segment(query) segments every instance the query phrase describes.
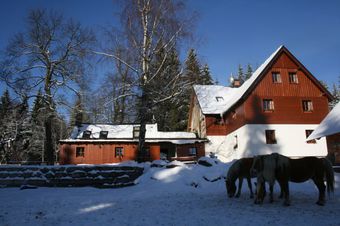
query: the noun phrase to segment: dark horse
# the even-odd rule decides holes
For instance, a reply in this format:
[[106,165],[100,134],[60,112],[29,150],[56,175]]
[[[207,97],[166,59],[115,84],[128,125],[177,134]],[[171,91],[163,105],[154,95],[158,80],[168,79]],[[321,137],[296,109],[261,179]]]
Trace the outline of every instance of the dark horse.
[[[253,158],[241,158],[243,159],[236,160],[229,168],[225,182],[228,195],[230,198],[235,196],[236,198],[240,197],[243,180],[245,178],[247,179],[248,185],[250,192],[250,198],[253,198],[254,194],[253,193],[252,187],[251,180],[250,170],[253,163]],[[235,194],[236,190],[236,186],[235,183],[237,179],[239,180],[239,184],[238,189],[236,195]]]
[[[324,177],[326,178],[327,190],[329,193],[334,191],[334,172],[331,164],[326,158],[306,157],[298,159],[292,159],[282,155],[275,153],[270,155],[259,156],[254,159],[252,170],[257,171],[257,179],[259,180],[257,184],[257,195],[256,199],[257,203],[262,203],[264,197],[262,192],[265,181],[269,182],[269,186],[273,186],[275,179],[278,181],[281,187],[284,198],[284,205],[290,205],[289,192],[289,181],[299,183],[312,179],[319,191],[319,197],[316,204],[321,205],[325,205],[325,193],[326,187],[324,183]],[[270,189],[271,197],[272,202],[272,188]]]

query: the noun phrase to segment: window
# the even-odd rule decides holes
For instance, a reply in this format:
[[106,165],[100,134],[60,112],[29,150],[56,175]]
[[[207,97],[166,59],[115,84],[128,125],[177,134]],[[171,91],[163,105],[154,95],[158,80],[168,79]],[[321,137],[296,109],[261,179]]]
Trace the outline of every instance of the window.
[[86,129],[83,133],[82,138],[85,139],[90,139],[91,133],[91,131],[87,130]]
[[275,135],[275,130],[265,130],[266,139],[266,143],[269,144],[275,144],[277,143]]
[[[313,131],[314,130],[308,130],[304,131],[306,132],[306,138],[308,138]],[[315,139],[307,141],[308,144],[315,144],[316,142],[316,140]]]
[[272,99],[264,99],[263,102],[263,110],[266,111],[273,111],[274,109],[274,103]]
[[313,104],[311,100],[303,100],[302,103],[303,111],[306,112],[312,112],[313,110]]
[[99,139],[107,139],[108,133],[108,131],[100,131]]
[[197,148],[195,147],[190,147],[189,150],[189,155],[192,156],[196,156],[197,154]]
[[139,138],[140,130],[140,126],[133,126],[133,138],[136,138],[134,139]]
[[84,149],[86,148],[82,147],[76,147],[76,157],[84,157]]
[[221,102],[225,99],[224,98],[220,96],[216,96],[216,100],[217,102]]
[[281,78],[280,73],[276,72],[274,72],[273,71],[272,76],[273,83],[281,83],[282,82]]
[[292,83],[297,84],[298,82],[298,78],[296,73],[289,73],[289,82]]
[[124,153],[124,151],[123,147],[115,147],[115,157],[123,157]]

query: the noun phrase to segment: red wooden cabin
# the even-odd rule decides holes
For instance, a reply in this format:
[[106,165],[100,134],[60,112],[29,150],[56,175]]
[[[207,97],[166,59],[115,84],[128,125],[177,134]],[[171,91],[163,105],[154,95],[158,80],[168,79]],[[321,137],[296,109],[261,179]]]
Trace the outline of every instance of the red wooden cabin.
[[[94,164],[117,163],[124,161],[133,160],[137,160],[137,153],[139,130],[139,125],[125,124],[127,125],[117,125],[101,124],[97,125],[86,124],[75,128],[70,138],[65,140],[60,141],[59,164]],[[205,155],[204,145],[205,139],[197,138],[195,133],[185,132],[162,132],[157,130],[157,124],[147,124],[146,140],[145,144],[149,161],[162,159],[175,160],[195,160]]]

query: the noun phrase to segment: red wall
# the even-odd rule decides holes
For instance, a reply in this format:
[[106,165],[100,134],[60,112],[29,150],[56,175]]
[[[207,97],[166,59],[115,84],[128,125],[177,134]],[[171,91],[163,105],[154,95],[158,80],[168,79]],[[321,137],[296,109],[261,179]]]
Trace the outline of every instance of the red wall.
[[[261,79],[246,97],[245,100],[236,105],[236,108],[229,110],[224,116],[223,123],[219,125],[214,122],[216,116],[210,115],[206,115],[207,135],[226,135],[246,124],[319,124],[329,111],[328,106],[328,98],[313,80],[306,71],[302,70],[300,66],[287,53],[283,52],[282,53],[267,72],[263,75]],[[263,112],[262,99],[272,99],[274,102],[274,112]],[[311,112],[303,112],[302,105],[302,100],[312,100],[314,110]],[[272,72],[280,72],[282,83],[273,83],[272,78]],[[292,84],[289,81],[289,72],[295,72],[298,77],[298,84]]]
[[[127,143],[87,143],[67,143],[61,144],[60,149],[59,159],[60,164],[95,164],[116,163],[124,161],[132,160],[136,160],[137,156],[137,144]],[[147,146],[150,148],[150,160],[155,160],[160,158],[160,149],[158,144],[151,144]],[[115,157],[115,147],[123,147],[124,151],[123,157]],[[84,147],[84,157],[76,157],[76,147]]]
[[[62,143],[60,146],[59,158],[59,162],[61,165],[66,164],[98,164],[113,163],[117,163],[130,160],[137,160],[137,143],[100,143],[76,142],[74,143]],[[197,157],[205,156],[204,143],[197,143],[191,144],[177,145],[177,153],[179,157],[188,156],[190,147],[197,147]],[[149,143],[145,146],[150,148],[150,157],[149,161],[151,161],[160,159],[160,144],[156,143]],[[115,157],[115,147],[124,147],[124,156],[120,158]],[[76,147],[84,147],[84,157],[76,157]]]

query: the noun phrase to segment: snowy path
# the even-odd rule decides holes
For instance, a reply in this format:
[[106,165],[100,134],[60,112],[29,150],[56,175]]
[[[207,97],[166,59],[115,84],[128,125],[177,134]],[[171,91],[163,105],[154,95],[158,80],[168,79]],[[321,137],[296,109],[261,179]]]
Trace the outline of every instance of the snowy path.
[[[203,172],[209,173],[206,167],[199,166],[180,169],[152,169],[141,178],[140,184],[131,187],[116,189],[76,188],[41,188],[29,190],[20,190],[16,188],[6,188],[0,190],[0,226],[15,225],[44,225],[48,226],[55,225],[70,225],[74,226],[81,225],[101,226],[108,225],[340,225],[340,174],[336,174],[336,191],[323,208],[315,204],[318,194],[312,182],[308,182],[301,184],[291,184],[291,192],[292,206],[288,207],[282,206],[282,201],[277,199],[271,205],[267,201],[261,206],[254,205],[252,200],[248,196],[248,190],[244,183],[241,199],[227,199],[223,180],[211,183],[200,179],[199,175]],[[194,181],[200,185],[196,188],[188,185],[188,181]],[[174,180],[165,180],[160,173],[166,173],[167,177]]]

